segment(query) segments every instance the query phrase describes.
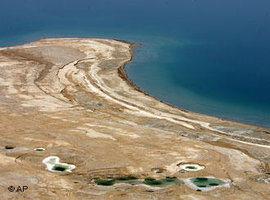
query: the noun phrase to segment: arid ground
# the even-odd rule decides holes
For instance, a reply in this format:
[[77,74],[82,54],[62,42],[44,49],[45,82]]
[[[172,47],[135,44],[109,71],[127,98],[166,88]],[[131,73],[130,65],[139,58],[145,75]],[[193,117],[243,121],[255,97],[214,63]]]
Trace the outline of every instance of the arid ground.
[[[58,38],[56,39],[44,39],[24,45],[0,48],[0,184],[1,200],[16,199],[48,200],[53,199],[143,199],[160,199],[207,200],[215,199],[242,200],[255,200],[270,199],[270,129],[246,125],[186,111],[160,101],[141,91],[125,76],[124,65],[132,60],[133,48],[135,44],[123,41],[100,39],[72,38]],[[218,182],[206,184],[210,179]],[[201,183],[196,185],[194,181],[195,179]],[[24,186],[24,190],[17,189]]]

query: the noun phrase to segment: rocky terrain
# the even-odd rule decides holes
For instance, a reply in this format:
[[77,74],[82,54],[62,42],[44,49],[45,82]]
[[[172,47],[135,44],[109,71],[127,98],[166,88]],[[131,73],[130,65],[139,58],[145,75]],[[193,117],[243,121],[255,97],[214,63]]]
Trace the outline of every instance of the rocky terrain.
[[[132,60],[133,48],[135,44],[123,41],[100,39],[72,38],[58,38],[56,39],[44,39],[24,45],[0,48],[0,185],[1,199],[39,199],[43,200],[56,199],[179,199],[187,200],[236,199],[255,200],[270,199],[270,129],[241,124],[183,110],[160,101],[140,90],[125,76],[124,65]],[[24,191],[17,189],[24,186]]]

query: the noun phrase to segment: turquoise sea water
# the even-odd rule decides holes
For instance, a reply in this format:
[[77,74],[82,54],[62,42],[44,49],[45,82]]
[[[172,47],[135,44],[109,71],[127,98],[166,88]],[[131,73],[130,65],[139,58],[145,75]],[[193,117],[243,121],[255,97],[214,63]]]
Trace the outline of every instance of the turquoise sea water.
[[224,1],[214,0],[141,0],[132,1],[122,0],[48,0],[44,1],[30,0],[0,0],[0,46],[20,44],[45,37],[91,37],[114,38],[132,41],[143,44],[136,49],[132,63],[128,64],[126,69],[129,77],[141,88],[150,94],[179,107],[193,111],[208,114],[255,125],[270,127],[270,0],[228,0]]

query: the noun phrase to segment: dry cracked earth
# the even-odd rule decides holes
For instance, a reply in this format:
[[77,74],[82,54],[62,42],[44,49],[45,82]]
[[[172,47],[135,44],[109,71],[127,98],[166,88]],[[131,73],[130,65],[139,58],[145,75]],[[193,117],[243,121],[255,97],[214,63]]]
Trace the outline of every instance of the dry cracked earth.
[[53,199],[159,199],[208,200],[216,199],[243,200],[253,200],[270,199],[270,129],[252,126],[224,120],[183,110],[160,101],[140,90],[125,76],[124,65],[131,61],[134,44],[123,41],[103,39],[71,38],[50,38],[23,45],[0,48],[0,186],[1,200],[16,199],[48,200]]

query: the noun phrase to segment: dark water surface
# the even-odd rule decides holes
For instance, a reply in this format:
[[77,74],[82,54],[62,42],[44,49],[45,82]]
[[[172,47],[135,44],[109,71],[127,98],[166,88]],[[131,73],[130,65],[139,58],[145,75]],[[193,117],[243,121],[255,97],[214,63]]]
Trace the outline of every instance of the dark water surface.
[[193,111],[208,114],[255,125],[270,127],[270,0],[228,0],[224,1],[214,0],[138,0],[134,1],[120,0],[25,0],[0,0],[0,46],[20,44],[45,37],[59,37],[64,36],[114,38],[122,39],[140,43],[143,45],[138,47],[132,63],[127,65],[128,76],[141,88],[152,95],[177,106]]

